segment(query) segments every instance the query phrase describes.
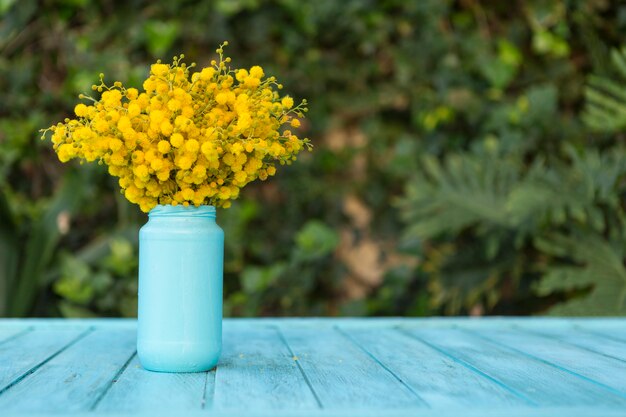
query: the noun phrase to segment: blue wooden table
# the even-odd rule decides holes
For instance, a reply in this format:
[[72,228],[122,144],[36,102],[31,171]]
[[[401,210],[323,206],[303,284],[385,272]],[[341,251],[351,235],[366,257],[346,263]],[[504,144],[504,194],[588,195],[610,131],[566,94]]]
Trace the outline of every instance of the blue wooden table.
[[225,320],[223,354],[216,370],[193,374],[166,374],[143,371],[135,354],[136,322],[129,320],[0,320],[0,413],[1,417],[63,415],[86,416],[249,416],[253,417],[320,416],[435,416],[439,417],[510,416],[626,416],[626,320],[616,319],[493,319],[291,319]]

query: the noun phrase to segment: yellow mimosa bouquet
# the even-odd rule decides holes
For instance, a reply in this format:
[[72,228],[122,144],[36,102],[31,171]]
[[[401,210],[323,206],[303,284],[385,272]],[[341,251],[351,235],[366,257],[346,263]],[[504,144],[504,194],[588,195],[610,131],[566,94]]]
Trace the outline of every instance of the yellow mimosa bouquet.
[[264,180],[276,172],[276,164],[290,164],[301,150],[312,148],[309,140],[299,138],[290,129],[298,128],[306,110],[306,99],[296,106],[290,96],[281,96],[278,92],[282,87],[274,77],[266,77],[262,68],[257,66],[247,69],[231,69],[231,59],[223,55],[224,42],[216,51],[220,59],[211,61],[211,66],[192,73],[195,64],[187,65],[181,61],[185,56],[175,57],[170,65],[158,61],[150,67],[150,76],[144,81],[142,92],[135,88],[125,88],[119,80],[109,86],[104,83],[104,75],[100,73],[100,83],[91,89],[101,94],[99,99],[80,94],[79,98],[88,100],[90,104],[78,104],[75,108],[76,117],[42,130],[42,139],[50,131],[54,149],[62,163],[77,158],[86,161],[106,164],[111,175],[118,177],[122,192],[130,202],[138,204],[143,212],[147,212],[157,205],[210,205],[227,208],[238,196],[241,188],[258,178]]

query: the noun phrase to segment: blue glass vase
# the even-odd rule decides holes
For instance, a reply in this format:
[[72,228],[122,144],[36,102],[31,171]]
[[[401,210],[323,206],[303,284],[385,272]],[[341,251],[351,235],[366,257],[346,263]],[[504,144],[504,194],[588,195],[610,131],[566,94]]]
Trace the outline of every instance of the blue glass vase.
[[221,350],[222,326],[223,257],[224,232],[215,222],[216,212],[214,206],[187,207],[158,205],[149,212],[149,220],[141,229],[139,235],[139,273],[137,354],[142,365],[147,370],[166,372],[197,372],[209,370],[216,366]]

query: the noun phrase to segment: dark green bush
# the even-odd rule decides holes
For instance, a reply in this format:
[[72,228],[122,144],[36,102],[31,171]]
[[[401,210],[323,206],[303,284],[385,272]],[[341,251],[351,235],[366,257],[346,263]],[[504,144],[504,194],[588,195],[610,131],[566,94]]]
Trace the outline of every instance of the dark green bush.
[[78,95],[96,81],[98,72],[138,87],[149,63],[181,52],[200,65],[208,64],[219,41],[230,40],[230,54],[239,66],[259,64],[278,77],[295,99],[306,98],[311,102],[306,130],[316,149],[270,181],[248,187],[233,208],[217,213],[226,234],[225,308],[229,315],[331,315],[528,314],[549,311],[572,314],[620,314],[624,312],[625,259],[623,130],[624,97],[619,65],[611,65],[611,48],[618,47],[626,26],[626,6],[598,0],[499,2],[423,0],[347,1],[248,0],[95,2],[21,0],[0,3],[0,315],[134,315],[137,230],[147,218],[121,197],[101,166],[60,165],[46,143],[39,142],[37,129],[69,115]]

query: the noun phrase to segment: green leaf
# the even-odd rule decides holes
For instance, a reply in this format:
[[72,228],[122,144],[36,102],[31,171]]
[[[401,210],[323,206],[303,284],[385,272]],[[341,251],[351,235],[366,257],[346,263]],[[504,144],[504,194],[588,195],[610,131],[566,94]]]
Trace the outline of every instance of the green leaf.
[[153,56],[162,57],[168,52],[174,43],[180,31],[180,24],[176,21],[164,21],[150,20],[145,23],[144,28],[144,32],[147,39],[147,43],[148,49]]
[[550,54],[556,57],[564,57],[568,55],[570,51],[570,47],[566,40],[551,32],[544,29],[540,29],[533,34],[532,44],[533,48],[537,53],[544,54]]
[[339,243],[339,237],[338,233],[324,223],[318,220],[309,220],[296,235],[296,243],[300,253],[304,258],[311,259],[321,258],[328,255],[336,248]]
[[544,238],[538,245],[540,249],[559,257],[573,260],[576,265],[553,266],[548,268],[535,290],[541,295],[547,295],[555,292],[588,289],[586,293],[572,298],[552,308],[550,313],[557,315],[596,315],[609,316],[626,314],[626,268],[623,263],[626,256],[626,247],[619,243],[612,244],[600,236],[587,233],[583,234],[578,233],[571,236],[556,234]]
[[[582,115],[583,121],[594,130],[606,132],[618,132],[623,130],[626,126],[626,87],[623,82],[618,83],[608,78],[594,75],[590,75],[585,90],[586,105]],[[622,79],[626,79],[626,49],[615,49],[611,51],[611,61],[613,65],[621,75]]]
[[241,275],[241,281],[245,293],[252,294],[265,290],[274,285],[282,273],[285,271],[286,265],[282,263],[277,263],[268,267],[261,267],[249,266],[244,269]]
[[95,294],[94,288],[90,282],[92,272],[90,268],[87,264],[72,256],[64,256],[62,264],[62,277],[54,283],[54,289],[56,293],[68,300],[78,304],[85,305],[89,303]]
[[136,270],[138,264],[137,251],[131,242],[123,237],[119,236],[114,238],[110,241],[110,254],[102,260],[101,265],[119,276],[127,276]]
[[95,313],[87,308],[75,305],[69,302],[65,301],[61,301],[59,304],[59,309],[63,317],[70,318],[94,318],[99,317]]

